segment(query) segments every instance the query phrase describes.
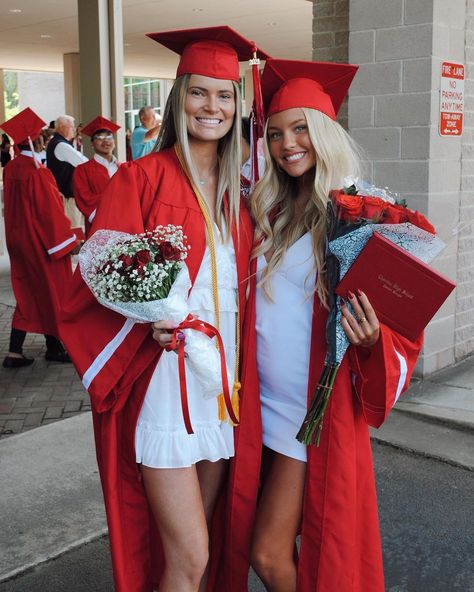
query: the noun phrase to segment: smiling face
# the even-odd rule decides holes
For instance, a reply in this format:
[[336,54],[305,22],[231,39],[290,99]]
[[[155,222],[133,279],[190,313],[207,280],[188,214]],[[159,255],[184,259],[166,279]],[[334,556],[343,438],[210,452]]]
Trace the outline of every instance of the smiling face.
[[268,125],[268,141],[271,155],[276,164],[288,174],[292,177],[299,177],[316,166],[316,153],[309,136],[307,123],[303,110],[299,108],[293,108],[275,114],[270,117]]
[[218,79],[194,74],[190,76],[185,102],[185,108],[187,129],[190,139],[201,142],[215,142],[224,137],[232,127],[236,109],[234,87],[232,81]]
[[96,132],[92,138],[92,145],[96,154],[105,158],[110,158],[114,149],[115,145],[113,134],[107,130],[100,130]]

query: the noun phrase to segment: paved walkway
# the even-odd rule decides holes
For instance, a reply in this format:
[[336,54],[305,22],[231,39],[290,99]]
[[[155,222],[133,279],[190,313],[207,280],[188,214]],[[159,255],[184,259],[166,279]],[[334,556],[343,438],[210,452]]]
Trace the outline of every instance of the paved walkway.
[[[0,366],[0,438],[19,433],[63,419],[71,417],[79,413],[90,410],[90,399],[82,385],[72,364],[63,364],[44,361],[45,341],[43,336],[28,334],[24,346],[24,353],[29,357],[34,357],[35,361],[31,366],[17,369],[5,369]],[[9,274],[1,274],[0,279],[0,363],[8,352],[11,323],[15,302],[11,289]]]

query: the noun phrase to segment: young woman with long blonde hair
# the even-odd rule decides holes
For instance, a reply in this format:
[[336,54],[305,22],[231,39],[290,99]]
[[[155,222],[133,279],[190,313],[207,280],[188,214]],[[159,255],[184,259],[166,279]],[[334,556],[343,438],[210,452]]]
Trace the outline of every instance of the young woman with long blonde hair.
[[[325,331],[329,305],[325,265],[328,202],[332,190],[342,187],[344,176],[357,175],[359,166],[358,150],[346,132],[336,121],[336,115],[357,68],[346,64],[329,64],[270,59],[266,64],[262,79],[262,89],[268,117],[265,130],[266,172],[251,198],[256,242],[252,257],[252,281],[245,330],[245,348],[257,350],[257,363],[247,363],[243,376],[246,401],[260,399],[261,411],[247,409],[240,428],[242,436],[237,453],[237,461],[247,454],[247,463],[236,467],[232,480],[236,509],[230,528],[241,556],[240,570],[235,574],[236,592],[245,591],[245,573],[249,560],[269,592],[383,592],[383,573],[368,425],[380,425],[401,391],[407,387],[421,343],[412,343],[380,323],[370,303],[370,293],[347,294],[355,314],[343,307],[342,325],[352,345],[340,367],[325,416],[319,446],[307,446],[296,439],[323,367],[326,350]],[[259,476],[262,468],[261,492],[257,503]],[[298,551],[295,545],[298,533],[301,537]],[[259,452],[263,444],[263,463]]]
[[[165,319],[151,325],[135,325],[95,303],[77,277],[74,294],[66,309],[62,332],[71,350],[71,356],[91,395],[97,452],[109,526],[116,590],[120,592],[194,592],[218,589],[217,578],[227,579],[219,555],[225,548],[223,537],[224,518],[221,503],[219,517],[214,511],[223,491],[228,459],[234,455],[234,427],[217,399],[204,399],[199,383],[188,372],[187,385],[189,412],[194,433],[187,432],[181,404],[178,359],[173,351],[166,351],[175,325]],[[186,261],[192,285],[188,302],[190,312],[220,329],[231,380],[238,382],[240,324],[244,316],[249,259],[253,237],[249,213],[240,205],[240,104],[238,59],[251,58],[253,45],[227,26],[149,34],[152,39],[181,54],[176,80],[168,100],[156,149],[154,153],[120,167],[101,200],[91,233],[102,227],[136,234],[167,224],[182,226],[190,248]],[[212,537],[210,572],[208,575],[209,542]]]

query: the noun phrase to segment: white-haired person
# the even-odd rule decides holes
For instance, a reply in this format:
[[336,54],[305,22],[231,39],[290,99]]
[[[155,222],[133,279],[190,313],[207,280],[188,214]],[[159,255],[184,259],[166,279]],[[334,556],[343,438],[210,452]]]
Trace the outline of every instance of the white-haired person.
[[[257,349],[256,364],[248,363],[242,377],[248,407],[241,419],[239,444],[235,457],[248,459],[236,467],[233,477],[234,514],[228,527],[241,561],[234,574],[234,591],[246,592],[249,561],[269,592],[383,592],[384,586],[375,489],[368,425],[380,425],[400,392],[407,387],[420,347],[380,324],[370,302],[370,293],[347,294],[355,315],[345,305],[341,322],[351,344],[341,365],[324,418],[319,446],[307,446],[296,439],[322,370],[326,352],[326,322],[329,308],[325,264],[327,225],[327,206],[332,190],[342,187],[344,176],[357,174],[359,165],[356,147],[335,117],[358,67],[350,65],[268,59],[262,77],[262,90],[267,116],[265,135],[266,171],[250,199],[255,223],[255,245],[251,266],[251,283],[243,346],[247,350]],[[259,477],[262,469],[262,485],[257,507]],[[300,533],[301,541],[298,551],[295,540]],[[260,398],[261,421],[256,402]]]
[[63,197],[65,212],[73,227],[84,227],[84,218],[76,205],[74,198],[73,175],[76,167],[88,161],[87,157],[74,147],[73,142],[76,135],[75,121],[73,117],[68,115],[63,115],[56,118],[55,125],[54,135],[48,143],[46,150],[46,165],[52,172],[60,192]]
[[[135,324],[98,305],[76,272],[70,301],[66,304],[61,333],[71,350],[71,357],[91,395],[97,453],[108,519],[116,590],[120,592],[224,590],[228,561],[219,558],[228,549],[224,533],[224,498],[228,459],[234,455],[234,428],[216,398],[204,400],[201,388],[189,372],[187,378],[189,413],[195,433],[186,430],[181,407],[177,356],[165,350],[175,326],[165,319],[155,324]],[[170,224],[182,226],[190,248],[186,263],[193,284],[188,303],[191,313],[215,326],[219,325],[229,371],[236,373],[240,327],[244,317],[249,260],[253,242],[253,229],[248,211],[240,204],[241,126],[238,60],[252,57],[252,44],[228,27],[211,28],[150,34],[151,38],[181,54],[176,80],[167,103],[156,149],[152,154],[121,166],[103,194],[90,233],[102,228],[137,233]]]

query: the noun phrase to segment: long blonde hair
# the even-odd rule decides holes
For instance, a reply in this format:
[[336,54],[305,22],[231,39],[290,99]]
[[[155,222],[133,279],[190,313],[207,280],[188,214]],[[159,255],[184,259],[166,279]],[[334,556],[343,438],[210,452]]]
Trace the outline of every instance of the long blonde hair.
[[269,262],[264,270],[259,284],[267,298],[271,300],[271,277],[279,266],[288,248],[305,233],[309,232],[312,238],[313,252],[317,274],[315,290],[324,306],[328,308],[328,295],[325,272],[326,232],[327,206],[331,189],[342,188],[344,177],[351,175],[358,176],[360,168],[360,152],[355,143],[341,126],[323,113],[310,108],[302,108],[307,123],[309,137],[315,150],[316,160],[312,190],[302,215],[298,218],[295,211],[295,199],[298,193],[297,179],[289,176],[283,170],[279,169],[271,157],[268,142],[267,123],[264,136],[265,148],[266,169],[262,180],[258,183],[251,199],[252,213],[256,223],[255,234],[256,246],[253,251],[252,258],[258,257],[270,249],[274,249]]
[[[241,136],[241,100],[239,87],[237,83],[232,80],[236,107],[232,129],[219,141],[218,148],[219,175],[218,180],[216,206],[217,218],[216,222],[221,232],[223,231],[222,223],[225,219],[229,227],[234,219],[238,224],[240,203]],[[182,152],[187,169],[193,180],[196,187],[199,187],[199,177],[191,155],[187,130],[185,107],[186,96],[189,84],[190,74],[184,74],[176,79],[166,104],[163,117],[163,122],[153,151],[159,151],[171,147],[177,143]],[[224,206],[224,196],[227,191],[229,206],[228,216]]]

